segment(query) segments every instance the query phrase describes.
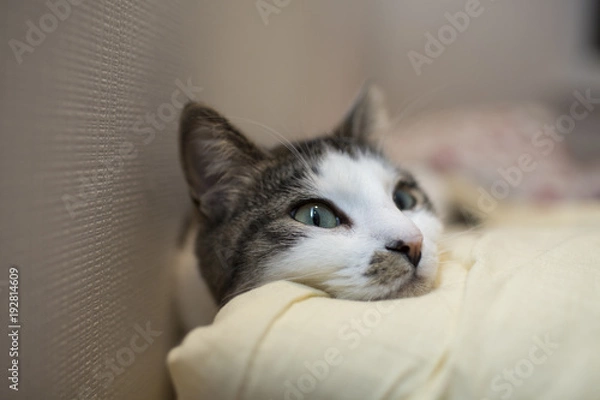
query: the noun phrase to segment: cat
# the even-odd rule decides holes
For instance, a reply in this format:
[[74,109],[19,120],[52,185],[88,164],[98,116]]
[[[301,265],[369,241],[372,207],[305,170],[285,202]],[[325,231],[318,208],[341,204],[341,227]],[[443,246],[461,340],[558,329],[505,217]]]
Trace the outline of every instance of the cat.
[[373,143],[373,136],[381,126],[385,114],[382,97],[377,87],[367,86],[361,92],[343,121],[329,133],[314,139],[283,144],[270,149],[258,147],[223,116],[206,105],[190,102],[183,108],[180,123],[180,154],[182,166],[199,223],[195,247],[202,275],[217,304],[221,306],[237,295],[276,280],[288,280],[320,289],[335,298],[366,301],[417,296],[432,290],[438,265],[436,244],[443,226],[428,197],[411,173],[392,164]]

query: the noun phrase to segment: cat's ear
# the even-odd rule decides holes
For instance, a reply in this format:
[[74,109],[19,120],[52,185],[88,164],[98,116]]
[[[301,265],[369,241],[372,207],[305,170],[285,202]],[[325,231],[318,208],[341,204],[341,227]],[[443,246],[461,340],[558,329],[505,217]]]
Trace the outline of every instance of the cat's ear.
[[366,143],[374,132],[386,130],[389,126],[389,120],[385,104],[383,93],[373,84],[364,84],[350,109],[347,113],[342,121],[332,132],[335,137]]
[[250,178],[253,167],[256,163],[265,158],[266,154],[245,137],[240,131],[228,122],[222,115],[210,108],[201,104],[190,102],[183,109],[180,121],[180,157],[192,200],[199,205],[199,211],[207,218],[216,222],[225,216],[235,197],[239,194],[241,185]]

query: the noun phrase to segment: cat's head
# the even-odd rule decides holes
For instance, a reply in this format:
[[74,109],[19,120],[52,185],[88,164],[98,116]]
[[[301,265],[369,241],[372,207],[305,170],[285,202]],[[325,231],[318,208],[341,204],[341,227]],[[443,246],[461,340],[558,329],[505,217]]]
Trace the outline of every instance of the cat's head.
[[180,130],[181,158],[191,197],[198,210],[201,222],[196,247],[202,273],[218,303],[223,304],[235,295],[275,280],[290,280],[318,288],[338,298],[368,300],[414,296],[429,292],[435,278],[437,267],[436,241],[441,231],[441,225],[425,193],[409,173],[393,165],[371,145],[369,137],[379,128],[380,100],[377,90],[365,89],[340,126],[327,135],[311,140],[284,144],[269,150],[257,147],[222,116],[210,108],[196,103],[187,104],[182,114]]

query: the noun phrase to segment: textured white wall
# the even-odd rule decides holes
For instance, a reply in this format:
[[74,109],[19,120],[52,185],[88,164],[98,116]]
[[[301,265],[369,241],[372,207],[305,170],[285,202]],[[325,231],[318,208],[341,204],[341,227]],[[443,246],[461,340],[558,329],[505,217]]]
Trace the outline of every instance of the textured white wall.
[[[334,122],[332,116],[341,113],[360,84],[363,75],[359,41],[365,34],[354,25],[362,18],[362,4],[346,7],[339,1],[320,7],[326,15],[304,10],[301,2],[293,3],[265,26],[253,2],[133,1],[57,1],[56,18],[44,0],[1,3],[2,35],[2,88],[0,106],[0,281],[8,280],[8,268],[14,264],[21,270],[21,369],[20,398],[70,399],[77,398],[122,399],[166,399],[170,392],[164,358],[176,335],[172,306],[172,263],[177,232],[188,201],[177,159],[176,116],[168,113],[185,99],[179,86],[189,83],[204,90],[187,93],[218,107],[229,115],[267,125],[283,133],[323,130]],[[273,137],[257,124],[235,120],[254,133],[257,140],[273,143]],[[144,342],[134,338],[148,325],[160,333],[143,352]],[[7,361],[8,336],[0,336],[2,366]],[[13,398],[3,373],[0,398]],[[0,285],[2,310],[7,308],[6,288]],[[340,19],[341,8],[352,14]]]
[[[137,120],[170,104],[177,78],[185,82],[190,73],[179,29],[185,11],[183,3],[166,6],[149,1],[102,0],[73,5],[68,13],[63,6],[64,21],[51,17],[46,1],[1,2],[0,9],[2,24],[2,88],[0,106],[0,280],[6,280],[9,265],[17,265],[21,272],[21,381],[18,395],[8,391],[6,375],[8,341],[6,333],[0,336],[2,372],[0,398],[45,399],[97,398],[102,399],[165,399],[171,394],[163,358],[174,338],[171,304],[171,275],[169,267],[182,210],[188,205],[176,157],[176,114],[153,128]],[[21,63],[7,43],[12,39],[27,43],[28,21],[40,28],[40,17],[47,32],[44,40],[31,35],[32,50],[23,54]],[[137,325],[161,332],[160,336],[146,340],[134,340]],[[2,326],[6,320],[7,299],[5,286],[0,299]],[[136,127],[156,134],[136,134]]]
[[[389,90],[390,100],[396,111],[415,101],[417,108],[453,106],[459,103],[479,103],[487,101],[546,99],[556,88],[573,84],[569,79],[581,60],[586,8],[583,0],[568,1],[554,0],[506,1],[490,0],[462,0],[422,1],[418,0],[386,1],[372,1],[368,34],[368,65],[364,68]],[[477,17],[471,17],[463,32],[456,31],[456,37],[445,46],[441,55],[431,58],[431,64],[424,64],[418,76],[407,54],[412,50],[425,55],[426,33],[430,33],[437,39],[440,28],[450,25],[445,13],[454,15],[467,9],[467,4],[477,4]]]
[[198,77],[205,89],[203,99],[224,113],[261,143],[272,143],[276,140],[270,130],[292,137],[311,135],[332,127],[348,106],[366,76],[364,54],[369,6],[367,2],[338,0],[320,1],[268,0],[269,4],[287,4],[265,17],[268,25],[264,23],[254,1],[206,1],[197,3],[196,20],[190,32],[195,41],[193,45]]
[[[288,4],[267,16],[268,26],[263,23],[253,1],[235,3],[230,1],[198,3],[197,22],[195,26],[197,70],[206,88],[205,98],[233,117],[252,119],[282,133],[296,136],[327,129],[340,115],[363,80],[372,79],[385,88],[393,114],[398,115],[409,103],[418,108],[436,108],[462,104],[516,100],[549,99],[562,89],[569,91],[575,85],[590,84],[581,80],[584,57],[582,47],[589,9],[586,0],[563,1],[559,0],[504,1],[494,0],[395,1],[381,0],[368,1],[264,0],[270,4]],[[449,24],[446,13],[464,12],[469,3],[479,3],[480,16],[471,18],[464,32],[458,32],[455,39],[417,75],[408,57],[410,50],[425,54],[426,32],[437,37],[439,29]],[[259,140],[269,141],[265,130],[251,124],[247,128]]]

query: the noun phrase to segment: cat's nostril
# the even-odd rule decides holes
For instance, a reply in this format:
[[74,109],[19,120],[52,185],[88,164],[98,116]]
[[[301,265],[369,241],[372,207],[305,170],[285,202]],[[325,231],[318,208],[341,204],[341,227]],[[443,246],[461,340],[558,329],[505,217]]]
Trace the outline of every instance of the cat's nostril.
[[397,241],[386,246],[386,248],[387,250],[399,252],[404,253],[408,250],[409,250],[409,247],[405,245],[403,241]]
[[385,247],[387,250],[397,252],[402,254],[406,256],[409,261],[416,267],[417,267],[421,259],[421,242],[409,243],[400,240],[393,243]]

